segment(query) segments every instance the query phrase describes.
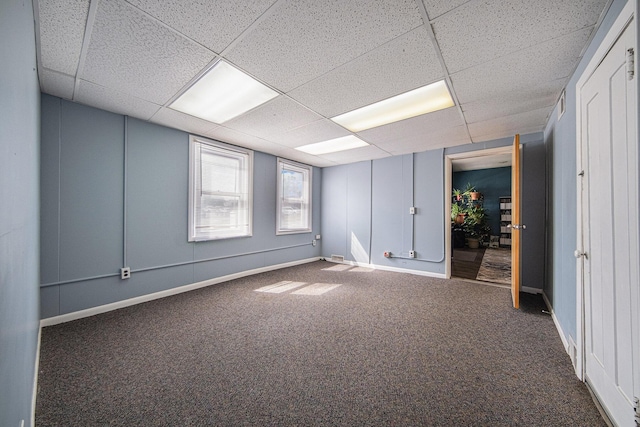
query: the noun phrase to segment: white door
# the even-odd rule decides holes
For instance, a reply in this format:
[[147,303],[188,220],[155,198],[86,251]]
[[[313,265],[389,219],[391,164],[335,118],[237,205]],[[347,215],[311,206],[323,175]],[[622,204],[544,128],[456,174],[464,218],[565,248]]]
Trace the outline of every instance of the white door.
[[634,21],[626,28],[591,76],[580,90],[581,162],[577,167],[584,172],[579,200],[582,204],[582,272],[584,299],[584,371],[585,379],[600,401],[614,423],[620,426],[635,426],[634,411],[634,396],[638,396],[640,361],[639,347],[640,330],[638,316],[639,292],[638,211],[638,150],[635,97],[637,76],[629,79],[627,67],[627,50],[635,47]]

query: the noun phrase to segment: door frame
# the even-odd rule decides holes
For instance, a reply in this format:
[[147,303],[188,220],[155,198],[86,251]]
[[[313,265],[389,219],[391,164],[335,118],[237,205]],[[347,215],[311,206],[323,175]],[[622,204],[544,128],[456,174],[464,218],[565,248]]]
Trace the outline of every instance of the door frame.
[[447,154],[444,157],[444,171],[445,175],[444,180],[444,194],[445,198],[444,203],[445,255],[445,279],[451,279],[451,255],[452,251],[451,232],[451,203],[453,187],[452,188],[453,161],[461,159],[480,158],[491,155],[500,154],[512,153],[513,146],[512,141],[507,145],[494,148],[484,149]]
[[[639,0],[629,0],[614,22],[578,80],[576,84],[576,199],[576,254],[583,252],[583,244],[582,225],[583,221],[582,192],[582,180],[578,177],[582,167],[582,146],[583,142],[581,116],[581,90],[631,21],[637,14]],[[584,281],[582,262],[582,257],[576,257],[576,332],[575,373],[581,381],[585,381],[585,314]],[[638,24],[637,20],[633,23],[636,40],[636,46],[640,46],[638,42]],[[638,94],[635,92],[635,104],[638,105]],[[636,65],[636,73],[634,78],[639,78]],[[636,52],[636,64],[638,60],[638,52]]]

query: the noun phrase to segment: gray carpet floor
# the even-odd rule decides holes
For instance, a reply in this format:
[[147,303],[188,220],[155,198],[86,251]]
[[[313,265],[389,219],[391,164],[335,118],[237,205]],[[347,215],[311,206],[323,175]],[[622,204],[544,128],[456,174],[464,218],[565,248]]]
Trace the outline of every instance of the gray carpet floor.
[[[367,269],[324,270],[335,265],[322,261],[249,277],[59,325],[43,328],[42,333],[36,416],[37,426],[451,426],[512,426],[605,426],[584,384],[577,379],[554,326],[539,296],[521,295],[522,310],[511,309],[509,290],[490,286]],[[255,291],[282,281],[341,284],[321,294],[293,293],[307,285],[276,293]]]

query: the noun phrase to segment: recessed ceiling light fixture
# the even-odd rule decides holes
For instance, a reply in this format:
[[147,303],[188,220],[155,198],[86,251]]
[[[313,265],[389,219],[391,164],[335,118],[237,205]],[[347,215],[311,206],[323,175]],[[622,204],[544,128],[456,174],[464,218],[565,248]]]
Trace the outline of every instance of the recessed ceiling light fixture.
[[332,153],[361,147],[368,146],[369,144],[353,135],[349,135],[347,136],[333,139],[321,142],[306,145],[298,147],[296,149],[310,154],[317,155]]
[[353,132],[357,132],[432,112],[447,108],[455,105],[445,81],[442,80],[375,103],[343,114],[332,118],[332,120]]
[[243,72],[223,61],[220,61],[215,65],[169,106],[171,108],[208,121],[220,124],[240,115],[276,97],[279,94]]

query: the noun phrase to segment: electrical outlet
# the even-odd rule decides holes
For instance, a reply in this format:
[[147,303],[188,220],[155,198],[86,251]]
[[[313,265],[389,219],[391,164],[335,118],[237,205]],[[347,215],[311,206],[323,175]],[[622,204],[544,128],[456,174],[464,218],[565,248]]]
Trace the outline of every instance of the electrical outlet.
[[415,251],[411,250],[409,253],[409,255],[411,258],[415,258],[416,254]]
[[314,238],[314,240],[312,240],[312,246],[314,246],[314,248],[317,244],[317,242]]
[[125,280],[130,278],[131,276],[131,272],[130,267],[124,267],[120,269],[121,277],[122,280]]

